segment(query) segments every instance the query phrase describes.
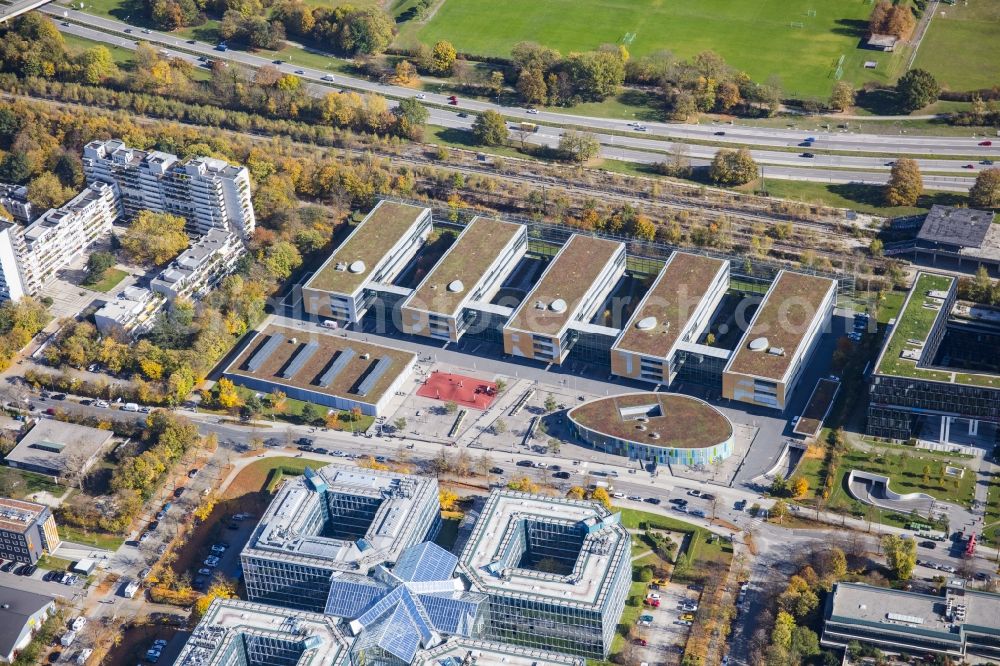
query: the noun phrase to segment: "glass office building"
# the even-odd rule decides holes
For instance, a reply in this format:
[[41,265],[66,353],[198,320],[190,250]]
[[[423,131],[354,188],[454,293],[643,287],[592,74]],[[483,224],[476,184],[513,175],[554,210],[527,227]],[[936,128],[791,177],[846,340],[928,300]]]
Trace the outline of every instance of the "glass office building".
[[598,659],[607,657],[631,582],[630,539],[617,514],[613,514],[597,503],[531,495],[510,491],[494,491],[490,496],[460,558],[461,571],[470,579],[473,589],[488,594],[489,612],[484,636],[489,640]]
[[351,572],[364,575],[379,565],[394,563],[407,548],[434,537],[440,524],[437,479],[336,465],[329,465],[315,472],[307,468],[305,475],[286,482],[265,513],[240,556],[249,600],[273,603],[290,608],[321,612],[326,607],[331,577],[335,572]]

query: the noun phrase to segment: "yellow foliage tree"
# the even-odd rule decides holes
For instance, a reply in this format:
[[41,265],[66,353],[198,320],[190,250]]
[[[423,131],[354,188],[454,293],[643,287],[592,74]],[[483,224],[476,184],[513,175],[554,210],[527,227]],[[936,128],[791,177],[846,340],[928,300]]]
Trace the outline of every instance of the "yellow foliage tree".
[[606,489],[599,487],[593,490],[590,495],[590,499],[601,503],[606,508],[610,510],[611,508],[611,499]]
[[439,501],[442,511],[450,511],[454,510],[458,497],[456,493],[450,490],[444,489],[439,490]]
[[511,479],[508,484],[508,488],[512,490],[528,493],[537,493],[541,489],[539,485],[526,476],[522,475]]
[[236,598],[236,588],[234,582],[221,580],[213,583],[208,589],[205,594],[200,597],[195,604],[194,609],[194,614],[195,618],[200,618],[205,614],[215,599],[229,599]]
[[217,392],[217,401],[220,406],[226,409],[233,409],[238,407],[243,403],[237,391],[234,383],[230,379],[223,378],[216,384]]
[[580,500],[585,499],[586,493],[585,489],[579,486],[574,486],[568,490],[566,497],[570,499]]
[[388,465],[377,461],[373,456],[369,455],[361,459],[358,466],[369,469],[385,471],[390,469]]
[[199,520],[204,521],[208,519],[214,509],[218,499],[217,495],[211,492],[193,512],[194,517]]
[[808,492],[809,486],[807,479],[803,477],[797,477],[792,484],[793,497],[803,497]]
[[163,366],[159,363],[150,359],[144,359],[140,361],[140,368],[143,374],[150,380],[159,380],[162,378],[163,370]]

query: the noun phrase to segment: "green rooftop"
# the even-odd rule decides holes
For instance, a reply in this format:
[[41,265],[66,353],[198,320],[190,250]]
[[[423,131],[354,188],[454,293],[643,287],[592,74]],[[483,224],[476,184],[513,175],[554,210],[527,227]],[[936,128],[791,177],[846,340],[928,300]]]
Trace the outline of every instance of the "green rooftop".
[[471,222],[432,270],[428,274],[402,307],[428,311],[453,317],[465,298],[483,280],[487,270],[510,241],[525,228],[521,225],[478,216]]
[[426,212],[425,208],[382,200],[352,232],[343,244],[339,246],[303,288],[343,294],[352,294],[363,285],[372,272],[396,244]]
[[904,350],[919,351],[922,345],[909,342],[914,340],[924,344],[939,317],[947,317],[949,313],[942,310],[938,301],[929,297],[928,293],[934,291],[948,292],[952,287],[955,279],[948,275],[920,272],[901,310],[880,358],[876,374],[904,377],[969,385],[1000,388],[1000,376],[996,375],[969,373],[942,368],[919,367],[920,363],[929,364],[933,359],[921,358],[919,362],[901,357]]

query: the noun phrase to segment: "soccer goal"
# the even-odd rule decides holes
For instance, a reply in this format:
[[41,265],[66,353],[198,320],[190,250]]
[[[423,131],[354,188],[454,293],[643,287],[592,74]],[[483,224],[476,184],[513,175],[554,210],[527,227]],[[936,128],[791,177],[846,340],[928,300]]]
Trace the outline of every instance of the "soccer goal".
[[800,22],[791,22],[790,25],[791,28],[801,29],[804,28],[804,23]]

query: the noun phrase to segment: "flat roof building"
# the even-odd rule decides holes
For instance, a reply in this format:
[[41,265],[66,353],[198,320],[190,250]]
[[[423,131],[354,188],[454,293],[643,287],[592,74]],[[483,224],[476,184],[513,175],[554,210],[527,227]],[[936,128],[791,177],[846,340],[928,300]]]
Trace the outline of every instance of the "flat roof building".
[[477,666],[584,666],[587,661],[583,658],[491,641],[453,637],[438,646],[418,652],[412,662],[413,666],[458,666],[471,663]]
[[0,661],[13,663],[17,654],[29,644],[34,634],[51,614],[55,612],[54,597],[6,586],[0,584]]
[[342,618],[347,624],[348,630],[356,639],[351,650],[356,664],[381,664],[385,666],[405,666],[412,663],[418,650],[436,647],[448,636],[472,638],[482,635],[489,603],[485,594],[467,589],[464,581],[455,575],[458,558],[431,541],[407,547],[391,567],[377,565],[369,576],[345,572],[335,572],[331,578],[326,614]]
[[144,151],[127,146],[121,139],[93,140],[84,147],[83,161],[85,173],[89,183],[101,182],[113,186],[118,197],[121,214],[131,219],[142,210],[173,214],[185,218],[189,233],[204,235],[214,228],[229,231],[248,239],[256,226],[251,197],[249,172],[246,167],[231,165],[219,158],[195,157],[182,161],[175,155],[159,151]]
[[319,614],[292,610],[233,599],[215,599],[192,633],[175,662],[175,666],[350,666],[349,643],[337,627],[335,619]]
[[492,491],[460,556],[461,571],[470,579],[473,589],[489,595],[489,620],[485,637],[491,640],[598,659],[607,657],[631,582],[631,539],[619,516],[595,502],[539,496],[504,490]]
[[996,424],[1000,418],[1000,375],[941,366],[936,361],[957,299],[958,281],[950,275],[921,271],[918,275],[886,339],[871,378],[867,429],[869,434],[894,439],[908,439],[914,435],[917,419],[936,419],[940,424],[939,441],[943,443],[950,441],[952,427],[956,421],[964,421],[969,435],[976,436],[982,422]]
[[611,349],[611,368],[614,375],[670,386],[678,370],[677,348],[680,343],[695,343],[708,327],[712,315],[729,288],[729,262],[704,256],[675,252],[668,260],[641,301]]
[[1000,594],[965,589],[965,580],[953,580],[947,585],[943,596],[868,586],[860,583],[838,583],[827,598],[821,644],[830,647],[845,648],[852,641],[874,646],[888,652],[920,655],[937,654],[960,660],[973,655],[993,660],[1000,659]]
[[102,335],[110,335],[115,333],[136,336],[146,331],[153,323],[154,317],[163,301],[159,296],[155,295],[148,289],[133,286],[129,286],[119,292],[113,300],[106,301],[93,315],[95,324]]
[[54,552],[61,543],[54,518],[49,507],[42,504],[0,497],[0,558],[23,563],[35,564],[42,554]]
[[381,200],[302,287],[302,297],[305,311],[310,314],[348,323],[358,323],[375,299],[375,292],[368,287],[374,283],[387,283],[397,276],[424,243],[431,231],[432,219],[431,209]]
[[565,359],[573,343],[570,328],[573,323],[587,323],[624,273],[626,260],[624,243],[577,234],[574,234],[553,258],[538,282],[521,303],[503,329],[504,353],[559,365]]
[[734,430],[731,422],[721,412],[702,400],[677,393],[641,392],[595,399],[573,408],[567,413],[571,430],[586,443],[596,448],[641,461],[659,464],[705,465],[728,458],[733,452]]
[[98,459],[115,435],[110,431],[47,418],[37,420],[32,428],[21,439],[11,452],[7,454],[5,461],[8,466],[64,479],[76,478],[85,474]]
[[192,243],[190,247],[179,255],[151,281],[150,286],[153,291],[168,299],[183,297],[199,300],[232,271],[237,261],[244,251],[243,245],[236,235],[226,230],[213,228]]
[[416,353],[327,334],[297,330],[271,325],[258,332],[244,349],[224,371],[224,376],[236,383],[256,391],[270,393],[278,388],[290,397],[335,409],[348,410],[359,407],[363,414],[374,416],[381,414],[400,386],[409,378],[416,359]]
[[437,479],[338,465],[328,465],[286,482],[270,504],[241,554],[248,599],[317,612],[326,609],[333,573],[342,572],[366,575],[377,566],[395,563],[407,548],[434,537],[440,523]]
[[523,225],[477,216],[459,235],[453,244],[401,306],[402,329],[406,334],[427,336],[446,341],[457,342],[473,319],[473,313],[465,311],[470,303],[480,301],[488,302],[499,289],[507,275],[525,255],[527,248],[527,228]]
[[723,397],[756,405],[784,410],[790,399],[803,369],[831,318],[837,297],[837,280],[782,270],[778,275],[760,304],[724,371],[722,390]]

